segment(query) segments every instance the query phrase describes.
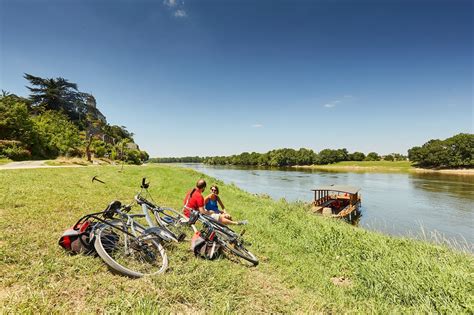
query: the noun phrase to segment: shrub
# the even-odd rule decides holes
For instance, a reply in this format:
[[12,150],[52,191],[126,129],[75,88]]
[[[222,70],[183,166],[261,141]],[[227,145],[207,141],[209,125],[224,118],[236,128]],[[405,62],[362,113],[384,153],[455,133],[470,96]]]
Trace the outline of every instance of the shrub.
[[79,129],[72,123],[68,120],[67,116],[59,112],[53,111],[47,111],[42,114],[33,118],[34,128],[36,134],[37,154],[44,157],[56,157],[60,155],[66,155],[71,149],[76,150],[80,145]]
[[4,156],[13,160],[24,160],[31,159],[31,152],[25,148],[25,146],[22,142],[14,140],[0,140],[0,156]]

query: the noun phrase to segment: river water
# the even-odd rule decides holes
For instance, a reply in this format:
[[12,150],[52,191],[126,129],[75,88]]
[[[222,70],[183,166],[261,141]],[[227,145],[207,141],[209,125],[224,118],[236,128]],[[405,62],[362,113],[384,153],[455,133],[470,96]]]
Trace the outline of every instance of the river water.
[[[362,200],[362,216],[358,225],[364,228],[398,236],[407,236],[435,241],[446,242],[455,247],[474,251],[474,177],[442,174],[372,173],[354,172],[333,172],[310,170],[248,168],[224,166],[215,166],[192,163],[183,163],[178,165],[190,168],[219,179],[227,183],[233,183],[239,187],[251,193],[267,194],[276,199],[284,198],[289,201],[301,200],[307,202],[311,202],[314,194],[311,190],[321,185],[340,184],[356,186],[361,188]],[[225,190],[220,193],[225,202]]]

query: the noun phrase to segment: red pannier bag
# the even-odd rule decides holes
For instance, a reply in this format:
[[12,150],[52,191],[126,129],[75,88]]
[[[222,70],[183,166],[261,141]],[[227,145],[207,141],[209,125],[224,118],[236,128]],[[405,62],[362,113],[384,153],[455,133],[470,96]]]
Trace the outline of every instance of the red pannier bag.
[[94,242],[94,238],[92,234],[93,227],[97,224],[89,221],[85,221],[83,222],[79,222],[74,226],[68,229],[64,232],[59,240],[59,245],[72,254],[84,254],[89,255],[95,253]]

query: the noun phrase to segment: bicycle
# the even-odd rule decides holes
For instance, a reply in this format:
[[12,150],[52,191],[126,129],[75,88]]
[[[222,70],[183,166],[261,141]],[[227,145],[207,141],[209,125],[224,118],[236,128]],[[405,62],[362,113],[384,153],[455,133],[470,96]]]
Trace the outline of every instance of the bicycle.
[[194,224],[197,220],[201,222],[205,230],[205,237],[210,241],[215,241],[230,253],[242,259],[247,263],[253,266],[257,266],[259,262],[256,256],[244,247],[244,241],[242,237],[245,232],[245,230],[239,235],[227,226],[218,222],[212,218],[197,211],[193,211],[189,219],[190,224]]
[[[189,224],[189,219],[179,212],[172,208],[167,207],[163,207],[156,205],[151,197],[148,191],[149,185],[146,181],[146,178],[142,178],[141,191],[135,196],[135,200],[142,208],[146,220],[150,228],[157,227],[168,230],[173,236],[167,241],[182,242],[186,237],[185,231],[190,227],[195,231],[197,231],[193,224]],[[146,196],[149,195],[153,202],[148,200]],[[142,195],[145,191],[146,197]]]
[[93,243],[98,255],[112,270],[120,274],[135,278],[146,276],[158,275],[166,271],[168,264],[168,257],[161,243],[164,238],[169,237],[168,232],[159,228],[149,229],[135,221],[135,218],[145,217],[143,214],[127,214],[131,209],[131,205],[127,205],[123,206],[120,201],[112,201],[104,211],[88,214],[79,219],[75,226],[92,226],[88,242]]
[[199,220],[203,225],[207,231],[207,237],[211,236],[210,242],[214,240],[215,235],[215,241],[228,251],[254,266],[259,264],[258,258],[244,247],[244,242],[242,237],[244,232],[239,235],[228,227],[216,221],[209,216],[202,214],[195,210],[188,219],[183,214],[171,208],[162,207],[158,206],[146,199],[146,197],[142,196],[144,191],[148,197],[149,183],[146,182],[146,178],[142,178],[141,191],[135,197],[135,201],[141,206],[147,221],[150,227],[160,227],[169,231],[175,235],[173,241],[178,242],[184,240],[185,233],[182,231],[190,227],[196,232],[198,231],[194,224]]

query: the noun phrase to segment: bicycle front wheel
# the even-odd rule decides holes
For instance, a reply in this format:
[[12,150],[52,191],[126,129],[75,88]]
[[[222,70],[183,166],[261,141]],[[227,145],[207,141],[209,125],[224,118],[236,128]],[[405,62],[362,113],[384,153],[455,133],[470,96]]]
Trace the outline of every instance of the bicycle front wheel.
[[153,215],[157,226],[160,226],[159,222],[161,221],[164,226],[173,233],[174,233],[179,241],[183,241],[185,239],[187,232],[191,230],[188,223],[189,219],[179,212],[171,208],[160,208],[160,210],[153,210]]
[[156,235],[143,233],[142,228],[132,232],[131,227],[120,221],[113,221],[103,225],[96,230],[95,237],[95,248],[98,254],[109,267],[116,272],[129,277],[136,278],[161,274],[167,269],[168,263],[168,259],[165,251],[160,242],[160,238]]

